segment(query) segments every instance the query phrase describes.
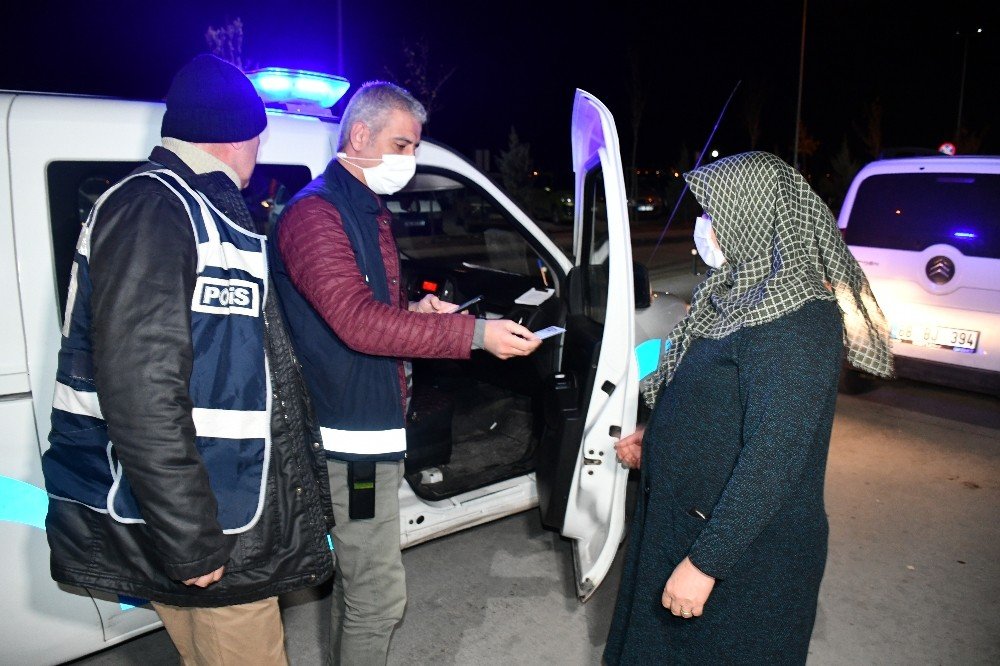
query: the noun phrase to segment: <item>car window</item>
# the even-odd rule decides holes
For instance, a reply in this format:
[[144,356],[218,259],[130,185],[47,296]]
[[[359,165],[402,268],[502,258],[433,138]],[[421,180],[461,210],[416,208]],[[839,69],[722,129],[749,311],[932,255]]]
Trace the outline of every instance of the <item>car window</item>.
[[249,184],[243,191],[243,195],[259,233],[267,233],[279,216],[289,200],[312,179],[310,169],[303,165],[275,164],[258,164],[255,168]]
[[382,198],[386,206],[393,214],[393,227],[399,251],[408,258],[416,260],[438,260],[455,263],[468,263],[494,270],[532,277],[539,275],[539,256],[522,236],[504,208],[490,196],[459,177],[421,170],[402,191]]
[[582,252],[583,264],[581,268],[583,282],[584,314],[598,324],[605,324],[607,305],[609,273],[609,237],[607,215],[607,206],[602,168],[598,165],[586,173],[583,190],[583,205]]
[[564,172],[533,172],[527,192],[527,199],[523,202],[526,210],[532,219],[560,249],[570,256],[573,252],[574,178],[572,172],[568,170]]
[[[108,189],[144,162],[138,161],[56,161],[49,164],[47,174],[50,220],[60,322],[64,312],[74,253],[81,228],[96,200]],[[312,178],[308,167],[301,165],[257,165],[250,183],[243,193],[259,233],[263,233],[277,217],[289,199]]]
[[144,162],[137,161],[56,161],[48,164],[47,173],[50,219],[50,227],[52,238],[60,322],[64,312],[75,247],[83,224],[96,200],[111,186]]
[[860,184],[847,224],[845,238],[848,245],[919,251],[936,244],[949,244],[968,256],[1000,258],[1000,175],[971,173],[915,173],[872,175]]

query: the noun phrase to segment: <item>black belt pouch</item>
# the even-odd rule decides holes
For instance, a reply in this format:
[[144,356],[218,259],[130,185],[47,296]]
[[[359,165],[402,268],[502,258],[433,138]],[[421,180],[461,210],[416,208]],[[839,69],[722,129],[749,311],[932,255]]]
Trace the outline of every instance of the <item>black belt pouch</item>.
[[349,515],[350,519],[370,519],[375,517],[375,495],[376,463],[372,461],[354,461],[348,463]]

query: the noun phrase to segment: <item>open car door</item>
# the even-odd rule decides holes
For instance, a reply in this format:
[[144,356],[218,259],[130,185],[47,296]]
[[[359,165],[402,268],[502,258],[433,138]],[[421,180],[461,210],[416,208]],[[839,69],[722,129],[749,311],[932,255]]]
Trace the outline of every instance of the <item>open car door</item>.
[[604,104],[587,92],[576,90],[571,134],[575,180],[575,265],[569,276],[568,313],[561,371],[547,389],[546,427],[538,462],[539,500],[543,523],[572,539],[578,597],[586,601],[608,573],[624,531],[624,506],[628,471],[617,460],[613,446],[622,434],[634,432],[638,395],[638,374],[634,351],[634,301],[630,233],[622,165],[614,119]]

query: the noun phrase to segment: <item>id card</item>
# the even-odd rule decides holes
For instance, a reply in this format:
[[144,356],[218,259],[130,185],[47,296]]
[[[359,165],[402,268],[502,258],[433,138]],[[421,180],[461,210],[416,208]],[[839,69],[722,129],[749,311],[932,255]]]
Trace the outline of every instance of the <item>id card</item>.
[[550,326],[537,331],[535,331],[534,334],[543,340],[548,338],[565,332],[566,329],[561,327],[555,326]]

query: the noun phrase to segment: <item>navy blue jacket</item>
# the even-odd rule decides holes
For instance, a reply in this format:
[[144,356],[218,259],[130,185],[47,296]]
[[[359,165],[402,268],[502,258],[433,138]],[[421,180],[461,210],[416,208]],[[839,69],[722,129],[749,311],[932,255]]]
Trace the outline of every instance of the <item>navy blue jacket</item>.
[[[341,460],[401,460],[406,452],[405,417],[401,405],[397,358],[359,353],[343,342],[293,284],[284,263],[278,237],[280,226],[285,218],[283,213],[269,235],[275,250],[271,253],[272,277],[288,321],[294,346],[303,364],[303,373],[311,395],[327,453]],[[379,245],[377,217],[382,209],[378,198],[334,159],[321,175],[300,191],[287,205],[285,214],[305,197],[318,196],[337,210],[352,247],[359,270],[365,277],[374,298],[384,304],[392,303],[384,263]]]
[[[270,448],[255,446],[257,474],[212,480],[209,463],[196,447],[199,398],[192,393],[192,375],[198,366],[209,372],[211,363],[198,365],[193,341],[193,302],[199,275],[197,240],[184,202],[162,183],[146,176],[128,182],[105,201],[90,239],[88,336],[93,342],[93,383],[100,401],[100,410],[144,522],[124,523],[75,501],[51,500],[46,522],[53,578],[60,582],[183,606],[218,606],[249,602],[322,581],[333,572],[326,531],[333,522],[321,445],[309,419],[309,405],[273,292],[267,298],[258,284],[256,303],[245,292],[203,289],[199,302],[209,308],[243,306],[263,312],[263,342],[270,378]],[[235,185],[220,171],[197,176],[172,152],[157,147],[142,170],[166,167],[243,229],[253,228],[249,212]],[[261,474],[266,476],[261,509],[244,530],[247,515],[226,517],[218,506],[248,507],[245,502],[229,503],[219,492],[256,496]],[[43,459],[47,482],[63,483],[72,467],[86,462],[61,445]],[[204,589],[183,585],[182,580],[211,572],[225,564],[222,580]],[[260,337],[255,333],[244,339],[261,364]],[[73,376],[90,376],[68,365]],[[257,387],[250,390],[255,399],[264,399]],[[74,387],[86,399],[85,386]],[[78,491],[64,484],[62,491]]]

